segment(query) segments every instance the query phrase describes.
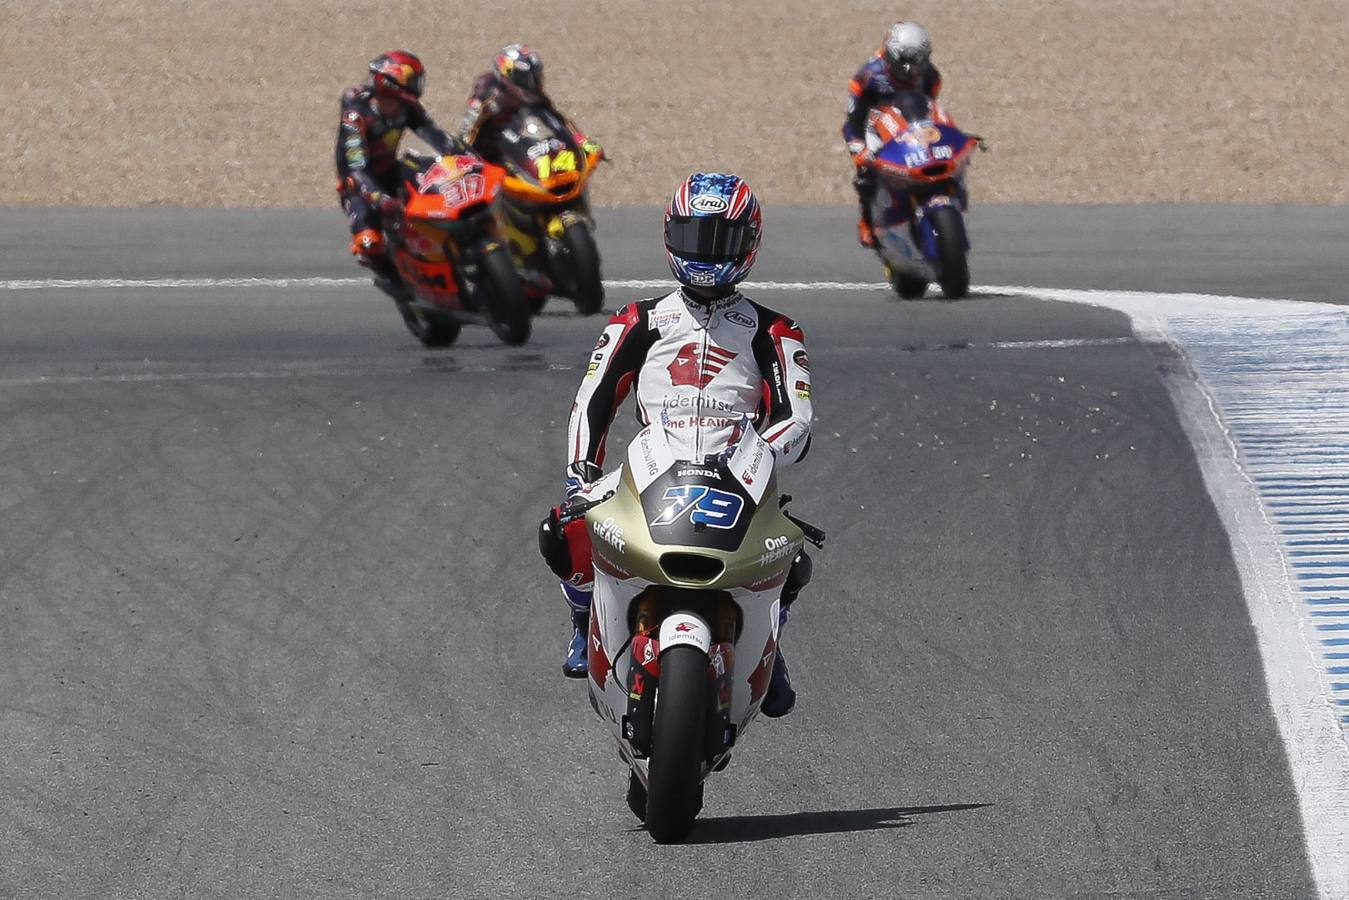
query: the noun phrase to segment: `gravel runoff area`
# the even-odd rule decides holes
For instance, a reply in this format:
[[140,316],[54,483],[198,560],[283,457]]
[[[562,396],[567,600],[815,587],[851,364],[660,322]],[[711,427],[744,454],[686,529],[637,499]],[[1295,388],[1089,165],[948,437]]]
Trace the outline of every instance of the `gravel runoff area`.
[[364,76],[364,62],[381,50],[406,45],[429,63],[428,107],[441,122],[457,125],[471,80],[506,41],[524,40],[543,52],[556,102],[610,149],[613,162],[594,182],[594,201],[603,205],[658,204],[690,170],[714,167],[739,171],[772,203],[849,202],[849,168],[838,133],[850,74],[875,49],[888,23],[901,14],[929,25],[950,111],[993,148],[978,158],[971,181],[976,202],[1348,202],[1349,88],[1349,15],[1343,0],[1311,0],[1278,6],[1249,0],[1149,0],[1121,5],[1082,0],[970,0],[966,3],[773,0],[692,0],[664,5],[608,0],[568,8],[476,0],[443,5],[394,1],[358,8],[308,0],[7,0],[0,9],[0,92],[9,99],[10,144],[4,205],[322,207],[333,203],[331,162],[338,93]]

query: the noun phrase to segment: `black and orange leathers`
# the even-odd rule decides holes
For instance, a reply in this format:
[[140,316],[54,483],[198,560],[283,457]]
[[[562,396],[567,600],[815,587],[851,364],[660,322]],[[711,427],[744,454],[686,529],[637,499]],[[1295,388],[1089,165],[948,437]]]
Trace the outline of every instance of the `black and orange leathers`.
[[399,178],[395,156],[404,131],[411,130],[425,141],[438,153],[445,154],[462,152],[463,148],[459,141],[435,124],[420,104],[403,103],[396,114],[390,115],[380,109],[380,100],[369,85],[357,85],[344,90],[341,100],[341,118],[337,135],[336,158],[338,192],[349,219],[353,234],[368,228],[380,229],[381,225],[378,206],[381,195],[396,194]]
[[710,304],[688,300],[680,290],[665,296],[627,305],[609,321],[593,350],[568,425],[568,462],[603,464],[606,435],[619,405],[635,383],[638,419],[644,424],[661,421],[677,458],[698,460],[725,449],[743,418],[749,416],[780,462],[797,462],[808,452],[813,415],[809,364],[800,327],[785,316],[752,302],[738,293]]

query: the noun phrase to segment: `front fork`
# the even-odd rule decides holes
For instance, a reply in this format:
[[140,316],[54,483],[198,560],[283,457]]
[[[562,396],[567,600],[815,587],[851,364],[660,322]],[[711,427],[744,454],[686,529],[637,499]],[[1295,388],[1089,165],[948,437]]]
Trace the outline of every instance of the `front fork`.
[[[655,598],[648,594],[638,599],[636,609],[635,634],[631,644],[632,664],[629,668],[627,687],[628,700],[626,713],[621,721],[622,731],[636,758],[645,758],[650,754],[655,704],[660,674],[660,641],[658,637],[661,621]],[[710,763],[735,743],[735,727],[730,720],[734,666],[734,646],[737,624],[737,610],[728,596],[717,604],[710,623],[713,641],[708,651],[708,691],[706,741],[703,758]]]
[[913,209],[913,216],[910,225],[910,230],[914,244],[929,262],[936,263],[940,262],[936,236],[931,220],[931,213],[934,209],[954,205],[959,212],[964,214],[968,207],[968,196],[962,179],[952,179],[941,184],[940,189],[921,197],[910,194],[909,200]]

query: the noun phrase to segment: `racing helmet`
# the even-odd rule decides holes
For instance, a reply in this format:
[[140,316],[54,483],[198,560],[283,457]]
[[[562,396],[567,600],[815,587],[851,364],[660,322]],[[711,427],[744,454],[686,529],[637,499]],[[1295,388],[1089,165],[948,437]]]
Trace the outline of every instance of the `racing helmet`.
[[504,88],[525,103],[535,103],[542,99],[544,88],[544,72],[542,59],[537,52],[522,44],[514,43],[505,47],[499,52],[494,61],[494,67],[498,80]]
[[926,29],[916,22],[904,21],[895,24],[889,29],[883,45],[882,52],[892,76],[898,80],[916,80],[926,72],[932,50],[930,37]]
[[679,282],[687,287],[709,289],[733,287],[748,275],[754,263],[761,240],[762,220],[760,205],[747,183],[736,175],[720,173],[697,173],[688,177],[675,192],[667,207],[664,220],[664,242],[671,271]]
[[425,68],[417,56],[406,50],[396,50],[381,54],[369,62],[368,67],[370,72],[369,81],[377,96],[393,98],[408,103],[417,103],[423,92],[425,79]]

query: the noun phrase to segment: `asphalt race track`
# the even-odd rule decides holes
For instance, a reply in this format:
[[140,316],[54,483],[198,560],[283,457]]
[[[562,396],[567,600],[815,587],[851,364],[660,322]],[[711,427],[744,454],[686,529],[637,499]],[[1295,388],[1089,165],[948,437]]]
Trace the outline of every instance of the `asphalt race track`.
[[[420,349],[383,296],[363,286],[0,289],[0,897],[1314,897],[1295,795],[1227,540],[1150,352],[1110,310],[981,292],[966,301],[899,303],[880,291],[769,290],[755,298],[798,316],[811,347],[818,417],[812,454],[784,480],[797,512],[831,533],[784,643],[802,701],[790,718],[753,727],[728,770],[710,781],[702,820],[687,846],[656,847],[623,805],[624,770],[581,685],[560,677],[566,610],[534,547],[534,526],[559,492],[565,416],[602,319],[579,319],[554,300],[525,348],[507,349],[477,328],[446,352]],[[1343,208],[993,208],[972,223],[974,283],[1180,291],[1347,301],[1342,258],[1349,222]],[[0,279],[357,276],[345,257],[341,215],[7,210],[0,226]],[[877,266],[852,245],[849,211],[770,211],[758,281],[878,281]],[[607,278],[666,278],[656,212],[623,210],[600,214]],[[611,289],[609,309],[644,292]]]

